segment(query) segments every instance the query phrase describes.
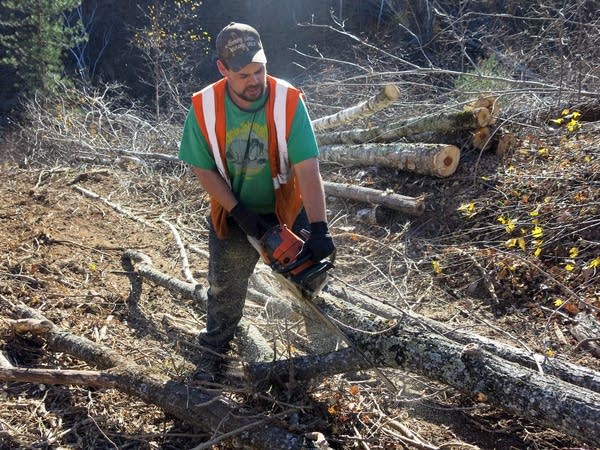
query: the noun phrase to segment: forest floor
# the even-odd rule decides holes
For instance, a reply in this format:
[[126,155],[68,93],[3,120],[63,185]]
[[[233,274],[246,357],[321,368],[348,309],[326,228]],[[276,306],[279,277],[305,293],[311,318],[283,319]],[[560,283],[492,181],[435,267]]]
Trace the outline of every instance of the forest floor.
[[[387,169],[322,166],[325,180],[342,181],[426,198],[426,213],[418,218],[390,212],[380,224],[358,221],[357,214],[366,206],[329,197],[329,217],[338,252],[333,282],[481,335],[599,370],[598,347],[577,346],[582,339],[573,329],[585,317],[599,320],[600,134],[584,129],[567,138],[561,130],[548,132],[547,137],[522,136],[508,154],[465,152],[455,175],[443,180]],[[29,336],[15,336],[6,324],[8,304],[24,304],[39,311],[64,330],[110,347],[129,359],[178,380],[186,379],[198,354],[193,336],[174,338],[165,317],[173,317],[201,329],[204,321],[191,302],[145,281],[140,302],[134,309],[129,301],[131,285],[120,260],[124,249],[136,249],[148,255],[159,270],[182,279],[179,250],[165,221],[177,227],[184,243],[206,249],[207,197],[192,176],[181,167],[41,165],[23,158],[29,151],[16,142],[0,148],[0,282],[1,322],[0,347],[15,367],[89,369],[87,365],[67,355],[51,353]],[[588,447],[559,433],[531,424],[423,377],[386,369],[385,373],[405,386],[394,395],[387,393],[371,371],[356,377],[341,375],[309,383],[283,400],[303,411],[295,427],[323,433],[333,448],[406,449],[395,436],[389,418],[401,423],[435,447],[454,442],[454,448],[538,449]],[[9,382],[0,388],[0,448],[172,449],[191,448],[215,436],[197,432],[156,407],[114,390]],[[297,325],[268,317],[263,308],[250,304],[245,315],[280,342],[292,342]],[[204,283],[207,261],[200,252],[187,252],[195,278]],[[79,186],[100,195],[107,202],[82,195]],[[300,353],[307,347],[299,340],[286,348]],[[214,448],[229,448],[227,441]]]

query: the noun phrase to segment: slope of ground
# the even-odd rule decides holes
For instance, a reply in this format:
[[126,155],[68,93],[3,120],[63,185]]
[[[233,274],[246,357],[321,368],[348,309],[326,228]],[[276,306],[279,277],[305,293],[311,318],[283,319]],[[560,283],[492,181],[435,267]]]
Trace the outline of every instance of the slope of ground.
[[[600,369],[593,342],[583,346],[573,329],[585,317],[600,318],[599,275],[600,188],[598,135],[583,132],[566,138],[561,130],[546,139],[525,136],[508,155],[465,153],[455,176],[441,180],[385,169],[324,167],[324,178],[397,191],[407,195],[427,195],[427,212],[417,219],[391,213],[383,224],[360,223],[355,216],[364,205],[329,198],[330,217],[338,251],[334,283],[487,336],[553,356],[560,354],[575,363]],[[2,149],[0,200],[0,300],[4,308],[18,302],[37,309],[61,328],[105,345],[144,366],[181,380],[191,371],[198,352],[193,337],[173,336],[165,316],[175,317],[201,328],[204,320],[193,303],[145,282],[140,304],[130,303],[130,282],[120,260],[123,249],[135,248],[150,256],[159,269],[181,279],[180,256],[167,222],[177,227],[185,244],[206,248],[207,197],[195,181],[182,167],[116,166],[42,166],[22,160],[28,149],[16,145]],[[554,432],[530,425],[428,380],[408,374],[389,374],[404,382],[404,388],[394,395],[385,392],[371,373],[329,378],[290,392],[286,401],[300,407],[296,428],[323,432],[334,448],[404,448],[390,423],[400,422],[436,447],[453,441],[456,449],[470,444],[484,448],[574,448],[582,445]],[[6,382],[1,391],[3,405],[0,415],[0,448],[190,448],[213,437],[195,432],[151,406],[113,390]],[[67,355],[48,353],[32,339],[14,335],[3,324],[0,345],[13,364],[20,367],[87,368]],[[272,319],[261,308],[249,307],[246,315],[285,344],[294,340],[294,325]],[[203,283],[207,262],[200,252],[188,252],[195,279]],[[275,404],[249,396],[259,410]],[[97,193],[101,200],[83,195],[80,188]]]

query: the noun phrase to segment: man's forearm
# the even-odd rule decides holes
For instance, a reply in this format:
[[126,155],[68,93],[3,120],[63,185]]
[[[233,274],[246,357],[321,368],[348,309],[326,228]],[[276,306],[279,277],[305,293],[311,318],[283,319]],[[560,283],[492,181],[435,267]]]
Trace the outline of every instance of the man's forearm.
[[326,211],[325,198],[323,184],[319,169],[318,158],[310,158],[299,163],[293,166],[294,171],[299,184],[301,194],[303,198],[303,203],[310,223],[317,222],[326,222]]
[[210,170],[202,169],[194,166],[192,169],[202,185],[209,195],[225,208],[229,213],[238,202],[228,185],[218,172]]

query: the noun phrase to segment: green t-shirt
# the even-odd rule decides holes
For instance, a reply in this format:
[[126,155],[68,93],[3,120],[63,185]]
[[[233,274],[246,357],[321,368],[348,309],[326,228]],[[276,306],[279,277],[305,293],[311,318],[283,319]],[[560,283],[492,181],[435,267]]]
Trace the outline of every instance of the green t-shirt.
[[[264,107],[252,113],[253,108],[258,108],[265,103],[265,97],[254,102],[250,111],[240,109],[226,94],[226,150],[227,166],[231,181],[232,190],[236,198],[246,206],[256,212],[263,214],[274,212],[275,198],[271,171],[268,158],[268,135]],[[217,170],[212,152],[199,127],[192,107],[189,111],[185,123],[179,150],[179,158],[191,165],[208,170]],[[318,156],[318,149],[314,133],[305,103],[299,100],[288,140],[288,153],[290,164],[295,164],[307,159]]]

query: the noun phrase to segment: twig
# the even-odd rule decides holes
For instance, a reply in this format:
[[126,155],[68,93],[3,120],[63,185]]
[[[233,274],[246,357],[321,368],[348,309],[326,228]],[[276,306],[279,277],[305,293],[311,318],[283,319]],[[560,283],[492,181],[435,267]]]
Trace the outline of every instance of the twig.
[[160,219],[162,223],[166,224],[169,228],[174,237],[176,243],[178,247],[182,266],[182,273],[187,281],[191,283],[196,284],[197,282],[194,278],[190,268],[188,259],[187,254],[179,233],[174,225],[164,219]]

